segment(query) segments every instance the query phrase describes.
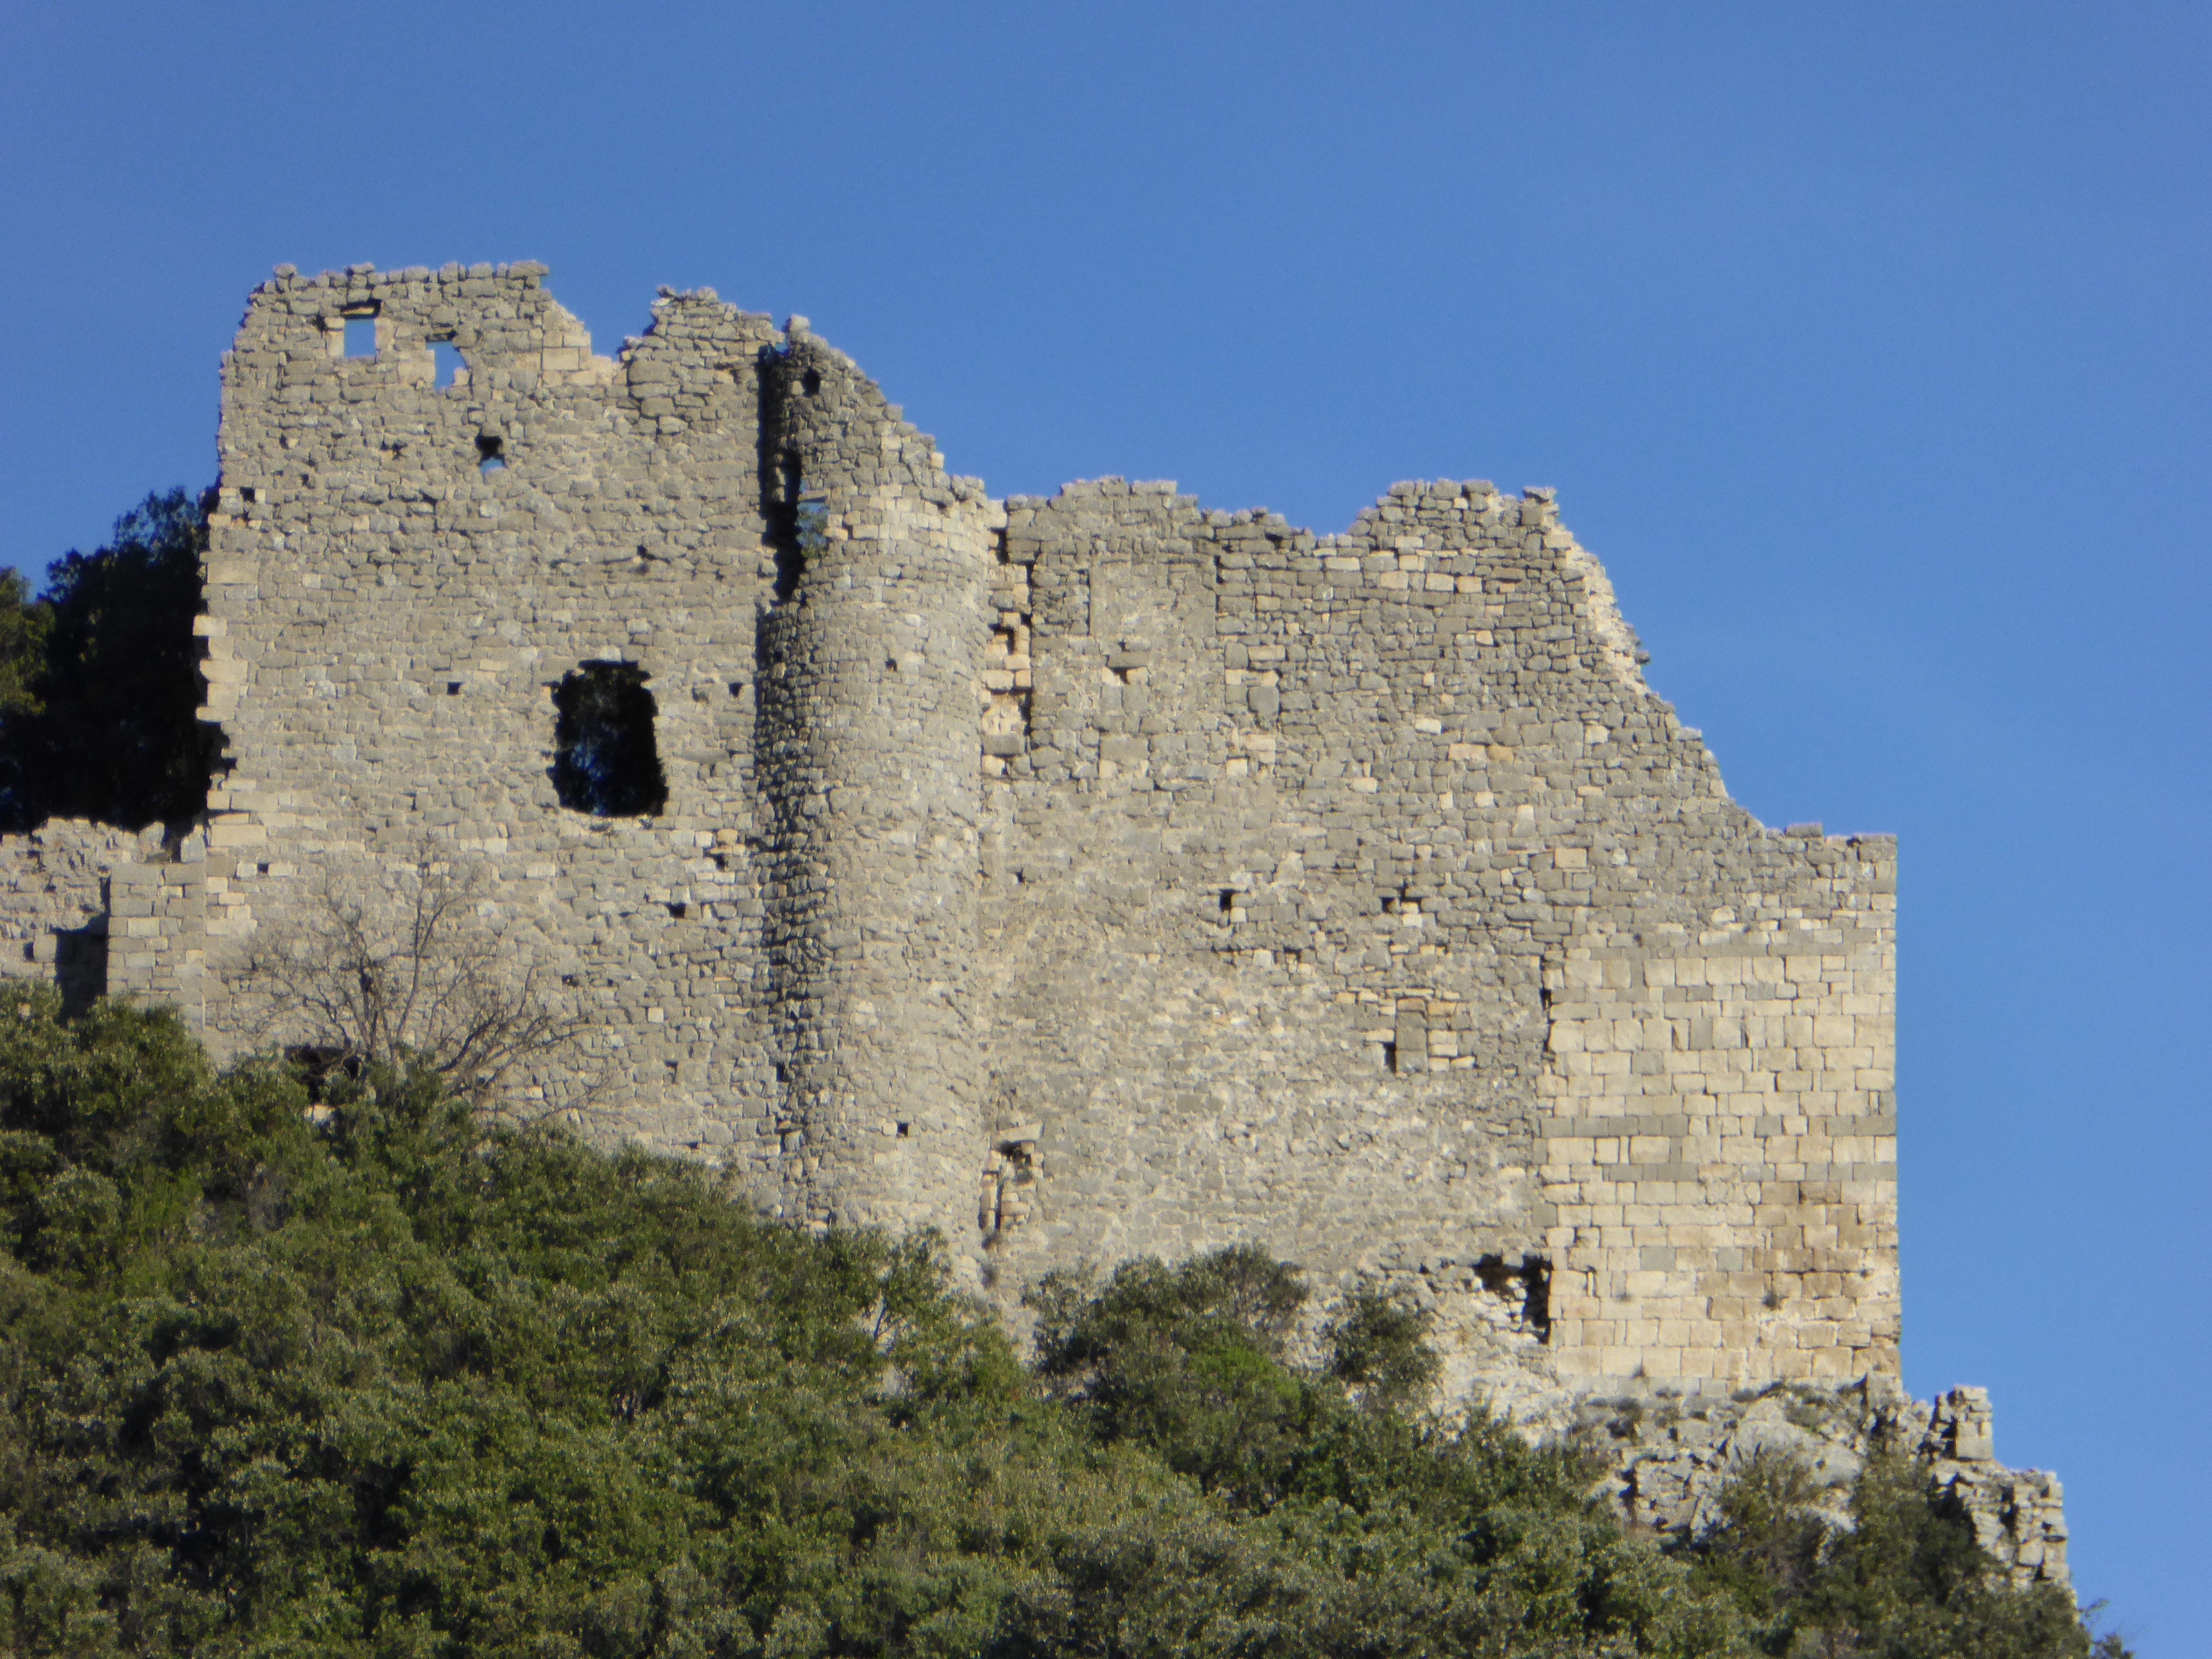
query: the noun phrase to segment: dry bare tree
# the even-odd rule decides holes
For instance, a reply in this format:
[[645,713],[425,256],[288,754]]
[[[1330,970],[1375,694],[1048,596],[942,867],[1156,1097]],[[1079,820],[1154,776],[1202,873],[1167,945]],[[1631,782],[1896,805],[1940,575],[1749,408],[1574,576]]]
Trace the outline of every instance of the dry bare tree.
[[311,1054],[320,1067],[357,1074],[379,1066],[419,1066],[435,1072],[452,1092],[482,1109],[512,1109],[507,1086],[517,1068],[574,1046],[587,1024],[580,1013],[560,1004],[531,954],[509,951],[478,914],[489,883],[482,870],[463,872],[426,860],[387,869],[382,882],[367,893],[326,872],[300,915],[264,926],[248,957],[242,989],[264,1012],[264,1037]]

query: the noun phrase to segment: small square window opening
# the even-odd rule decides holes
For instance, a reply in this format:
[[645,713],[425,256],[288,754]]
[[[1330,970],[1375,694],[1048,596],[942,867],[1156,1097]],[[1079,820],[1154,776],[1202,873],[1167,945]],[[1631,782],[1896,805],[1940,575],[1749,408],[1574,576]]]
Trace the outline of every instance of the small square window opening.
[[343,354],[348,359],[373,357],[377,355],[376,319],[374,315],[346,316],[343,320]]

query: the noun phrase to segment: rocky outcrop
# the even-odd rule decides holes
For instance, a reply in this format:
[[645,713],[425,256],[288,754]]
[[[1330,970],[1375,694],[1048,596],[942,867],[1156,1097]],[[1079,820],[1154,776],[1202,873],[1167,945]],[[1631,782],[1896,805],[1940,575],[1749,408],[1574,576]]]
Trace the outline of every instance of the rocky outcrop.
[[1995,1459],[1989,1397],[1983,1388],[1954,1388],[1931,1401],[1918,1401],[1879,1375],[1837,1389],[1790,1383],[1730,1396],[1654,1393],[1586,1399],[1577,1411],[1572,1433],[1607,1459],[1609,1497],[1630,1523],[1663,1535],[1695,1537],[1717,1523],[1723,1487],[1761,1456],[1792,1460],[1812,1478],[1816,1513],[1839,1531],[1850,1528],[1850,1488],[1869,1458],[1885,1450],[1909,1455],[1923,1465],[1948,1500],[1970,1520],[1979,1544],[2016,1586],[2047,1582],[2071,1589],[2061,1483],[2048,1472],[2010,1469]]

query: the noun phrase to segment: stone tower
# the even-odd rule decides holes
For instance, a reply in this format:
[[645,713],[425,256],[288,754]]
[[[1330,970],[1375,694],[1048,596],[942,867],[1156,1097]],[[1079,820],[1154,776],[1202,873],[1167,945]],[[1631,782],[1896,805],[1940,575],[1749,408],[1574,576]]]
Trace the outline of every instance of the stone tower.
[[785,1211],[830,1223],[935,1226],[958,1248],[971,1236],[985,1078],[975,1019],[981,809],[975,695],[986,633],[985,589],[999,514],[973,495],[951,491],[927,448],[909,455],[898,416],[851,362],[794,327],[784,348],[763,356],[762,480],[775,578],[758,624],[757,746],[770,1041],[784,1059]]

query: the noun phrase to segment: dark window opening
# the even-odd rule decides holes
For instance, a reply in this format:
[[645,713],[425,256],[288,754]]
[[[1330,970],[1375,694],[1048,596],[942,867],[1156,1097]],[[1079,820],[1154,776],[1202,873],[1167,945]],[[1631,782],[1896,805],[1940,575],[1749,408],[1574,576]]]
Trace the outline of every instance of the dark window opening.
[[1224,916],[1231,915],[1237,890],[1233,889],[1224,889],[1219,890],[1218,899],[1220,914]]
[[672,919],[682,920],[688,915],[688,904],[684,902],[669,902],[666,906],[668,913]]
[[503,453],[503,440],[496,435],[481,434],[475,440],[479,457],[479,471],[486,475],[506,469],[507,464]]
[[1398,1072],[1398,1047],[1395,1041],[1385,1041],[1381,1045],[1383,1064],[1386,1070],[1395,1074]]
[[459,349],[451,339],[431,341],[431,349],[434,357],[434,384],[440,388],[451,388],[465,384],[468,371],[466,362]]
[[448,696],[458,696],[462,693],[463,682],[454,681],[447,684],[447,690]]
[[348,358],[370,358],[377,355],[376,316],[372,313],[345,316],[343,319],[344,356]]
[[1521,1324],[1541,1343],[1548,1343],[1552,1325],[1549,1302],[1551,1263],[1542,1256],[1523,1256],[1517,1264],[1509,1264],[1500,1255],[1485,1255],[1474,1263],[1475,1273],[1485,1290],[1517,1305],[1516,1314]]
[[805,396],[811,397],[819,393],[823,380],[818,370],[809,368],[803,374],[801,385]]
[[[55,928],[54,980],[61,994],[64,1016],[74,1018],[88,1012],[106,990],[108,950],[106,924],[103,920],[73,928]],[[27,954],[33,947],[28,940],[24,946]]]
[[911,1124],[907,1121],[898,1121],[896,1126],[896,1138],[911,1138]]
[[776,1083],[781,1085],[788,1083],[788,1068],[782,1063],[777,1062],[773,1065],[774,1078]]
[[553,696],[558,714],[553,776],[560,802],[565,807],[601,817],[650,815],[660,811],[668,791],[654,737],[655,701],[646,685],[647,675],[633,664],[589,661],[564,675]]

